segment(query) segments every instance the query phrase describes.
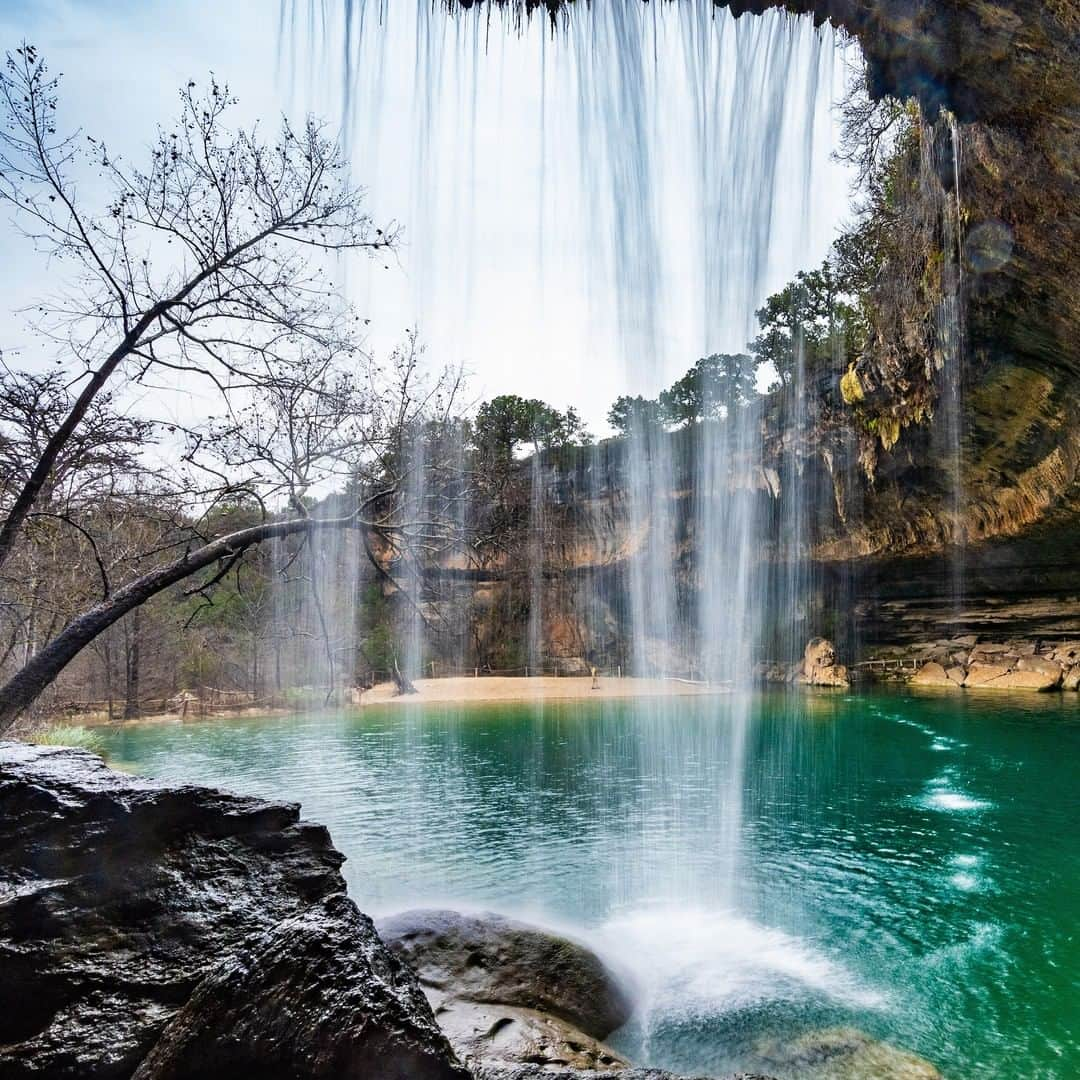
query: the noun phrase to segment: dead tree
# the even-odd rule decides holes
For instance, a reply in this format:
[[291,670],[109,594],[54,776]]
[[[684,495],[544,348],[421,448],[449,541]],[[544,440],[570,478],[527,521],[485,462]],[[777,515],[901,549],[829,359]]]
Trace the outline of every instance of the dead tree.
[[[284,120],[273,137],[265,140],[259,130],[230,130],[227,115],[234,101],[227,88],[213,81],[202,95],[191,82],[182,90],[179,121],[159,131],[148,163],[140,169],[112,156],[104,145],[81,131],[61,134],[58,129],[58,86],[33,46],[25,45],[8,56],[0,84],[0,201],[10,203],[22,228],[43,255],[75,270],[64,300],[41,305],[38,329],[56,343],[62,367],[81,385],[69,411],[44,444],[24,480],[9,494],[0,523],[0,568],[10,557],[17,537],[71,439],[104,389],[122,376],[151,385],[159,372],[180,369],[222,388],[257,383],[267,361],[284,358],[304,344],[338,352],[356,347],[356,321],[334,297],[320,254],[358,249],[376,254],[394,243],[394,229],[377,230],[362,208],[362,192],[351,185],[340,149],[313,118],[297,131]],[[101,207],[86,206],[78,193],[77,179],[92,168],[111,192]]]

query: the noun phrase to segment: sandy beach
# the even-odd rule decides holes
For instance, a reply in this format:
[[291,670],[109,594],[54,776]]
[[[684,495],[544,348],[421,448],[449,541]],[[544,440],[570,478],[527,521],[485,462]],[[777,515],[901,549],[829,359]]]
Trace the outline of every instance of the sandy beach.
[[[543,700],[582,700],[706,696],[730,693],[724,685],[713,686],[676,679],[599,677],[597,688],[593,688],[591,677],[544,677],[462,676],[414,680],[417,695],[398,696],[393,682],[381,683],[363,692],[359,701],[351,700],[329,706],[313,705],[308,708],[356,709],[377,706],[423,706],[427,704],[519,703]],[[185,717],[174,711],[145,713],[136,719],[124,720],[117,717],[110,721],[105,713],[83,713],[76,717],[58,715],[53,720],[53,726],[83,726],[90,727],[194,721],[215,718],[255,718],[267,716],[286,716],[306,711],[303,705],[256,705],[228,708],[210,706],[201,712],[194,703],[191,712]]]
[[423,705],[429,703],[529,702],[539,700],[624,699],[628,698],[713,695],[727,692],[726,688],[672,679],[622,678],[600,676],[595,690],[590,676],[578,677],[471,677],[464,676],[414,680],[418,694],[398,697],[393,682],[380,684],[362,693],[362,705]]

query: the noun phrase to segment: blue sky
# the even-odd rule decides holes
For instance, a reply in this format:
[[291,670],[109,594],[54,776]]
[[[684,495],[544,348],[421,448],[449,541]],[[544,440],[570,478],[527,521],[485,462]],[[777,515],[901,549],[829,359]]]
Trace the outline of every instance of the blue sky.
[[[815,53],[806,24],[763,25],[761,20],[694,21],[693,6],[632,25],[633,35],[604,20],[553,40],[539,23],[521,39],[497,30],[485,41],[472,24],[434,25],[431,36],[417,33],[415,9],[404,0],[381,27],[370,21],[351,58],[352,118],[347,133],[357,180],[368,186],[373,214],[402,222],[406,240],[392,269],[356,267],[346,280],[351,297],[371,319],[371,348],[384,353],[417,324],[433,363],[465,366],[475,399],[510,390],[581,408],[599,434],[612,397],[627,390],[652,394],[708,351],[740,349],[756,303],[800,269],[820,262],[848,205],[848,175],[828,157],[836,139],[828,99],[839,90],[840,62]],[[62,121],[107,139],[112,151],[137,160],[158,122],[174,114],[177,87],[212,70],[238,94],[245,119],[315,111],[337,124],[344,118],[343,17],[335,2],[325,5],[330,19],[308,18],[307,0],[286,0],[284,34],[277,0],[178,0],[162,3],[1,0],[0,40],[7,49],[29,39],[64,76]],[[45,360],[14,310],[53,288],[55,277],[3,221],[5,257],[0,264],[0,346],[29,365]],[[611,66],[614,46],[648,53],[621,85]],[[768,233],[767,250],[753,274],[745,251],[748,239]],[[626,177],[625,165],[643,148],[651,164],[647,176]],[[704,142],[697,131],[699,106],[712,116],[715,130]],[[788,90],[779,106],[774,91],[779,82]],[[717,101],[700,92],[723,85]],[[770,144],[765,120],[777,127]]]

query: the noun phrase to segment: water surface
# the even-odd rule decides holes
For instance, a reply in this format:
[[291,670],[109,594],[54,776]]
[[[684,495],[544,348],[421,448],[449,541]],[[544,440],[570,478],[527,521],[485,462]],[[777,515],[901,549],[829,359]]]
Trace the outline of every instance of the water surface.
[[665,707],[653,702],[565,702],[520,706],[371,708],[362,713],[129,727],[107,733],[112,758],[148,774],[302,802],[305,814],[330,825],[354,899],[373,915],[430,903],[501,910],[575,932],[633,975],[641,1002],[638,1017],[612,1041],[636,1060],[680,1070],[718,1073],[752,1064],[763,1040],[849,1024],[925,1056],[952,1080],[1019,1077],[1064,1080],[1080,1075],[1080,874],[1079,699],[1074,696],[758,696],[740,708],[734,699],[682,699]]

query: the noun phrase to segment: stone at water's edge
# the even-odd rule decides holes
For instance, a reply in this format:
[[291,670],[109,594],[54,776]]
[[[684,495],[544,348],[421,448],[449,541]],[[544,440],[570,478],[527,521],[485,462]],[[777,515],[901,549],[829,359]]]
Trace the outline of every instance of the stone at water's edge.
[[847,668],[836,663],[835,646],[829,641],[822,638],[814,638],[809,641],[805,649],[801,670],[796,681],[813,686],[847,688],[850,684]]
[[423,909],[405,912],[379,921],[377,929],[390,950],[409,961],[424,984],[471,1000],[531,1008],[565,1019],[593,1037],[603,1038],[627,1022],[633,1010],[629,992],[590,949],[552,933],[493,913],[465,914],[456,911]]
[[586,948],[552,933],[493,914],[474,915],[442,910],[422,910],[403,913],[380,922],[377,929],[388,946],[415,967],[438,1019],[458,1053],[472,1063],[533,1064],[608,1072],[624,1069],[628,1063],[599,1041],[624,1024],[631,1015],[630,995],[601,960]]
[[966,652],[959,652],[957,647],[966,647],[969,641],[960,639],[950,642],[939,642],[937,646],[927,646],[923,651],[923,665],[909,680],[910,686],[1005,690],[1026,690],[1044,692],[1080,689],[1080,665],[1073,666],[1078,653],[1074,644],[1044,646],[1040,654],[1035,642],[1022,642],[975,644]]
[[911,685],[926,687],[941,687],[956,688],[959,684],[951,678],[943,666],[939,663],[933,661],[923,665],[911,679]]
[[86,751],[0,742],[0,1074],[7,1080],[35,1077],[123,1080],[139,1069],[140,1080],[169,1076],[261,1076],[466,1080],[412,973],[385,950],[370,924],[344,895],[343,856],[332,847],[326,828],[299,821],[299,808],[192,786],[174,787],[114,772]]

